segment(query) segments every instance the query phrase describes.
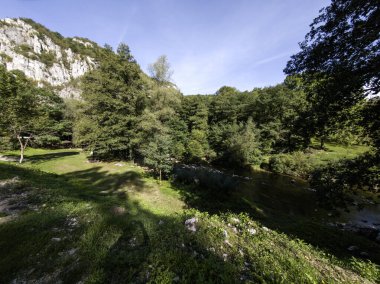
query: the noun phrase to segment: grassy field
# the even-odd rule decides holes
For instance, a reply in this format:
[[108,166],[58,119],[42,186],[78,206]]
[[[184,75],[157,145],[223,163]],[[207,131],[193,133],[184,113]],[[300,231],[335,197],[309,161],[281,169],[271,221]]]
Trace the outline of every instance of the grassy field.
[[[84,153],[79,150],[47,150],[29,149],[26,154],[26,162],[21,165],[9,162],[0,162],[0,271],[0,283],[51,283],[55,282],[72,283],[176,283],[368,283],[380,281],[380,270],[376,253],[372,260],[334,252],[293,231],[285,230],[293,222],[273,207],[257,201],[256,207],[263,208],[267,214],[266,220],[251,212],[244,213],[224,207],[223,213],[209,215],[207,207],[195,206],[200,204],[218,202],[217,196],[206,196],[192,191],[190,200],[187,188],[165,181],[160,184],[146,173],[142,168],[128,162],[88,162]],[[337,243],[342,233],[329,228],[315,232],[307,222],[298,230],[306,230],[318,240]],[[369,251],[380,250],[380,246],[352,236],[350,241],[355,240]]]

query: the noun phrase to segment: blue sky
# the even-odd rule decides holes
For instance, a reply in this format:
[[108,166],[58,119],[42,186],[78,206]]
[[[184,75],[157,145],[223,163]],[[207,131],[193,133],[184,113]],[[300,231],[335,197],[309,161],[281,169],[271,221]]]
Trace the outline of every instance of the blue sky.
[[173,68],[173,80],[184,94],[211,94],[224,85],[233,86],[243,91],[276,84],[282,82],[284,78],[283,69],[290,56],[298,51],[298,42],[302,41],[312,21],[318,14],[319,9],[328,5],[330,0],[117,0],[0,0],[0,17],[28,17],[65,36],[77,36],[86,37],[102,45],[107,43],[115,47],[122,41],[127,43],[142,69],[146,71],[149,64],[153,62],[162,54],[166,54]]

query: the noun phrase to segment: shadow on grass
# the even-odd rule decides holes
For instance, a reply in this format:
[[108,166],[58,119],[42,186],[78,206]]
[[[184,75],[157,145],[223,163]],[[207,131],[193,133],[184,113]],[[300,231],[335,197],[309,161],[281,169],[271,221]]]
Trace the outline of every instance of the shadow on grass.
[[[225,262],[218,255],[208,252],[207,258],[196,257],[193,250],[184,250],[181,246],[182,242],[196,246],[198,251],[206,253],[207,244],[197,239],[184,228],[183,221],[177,217],[156,215],[140,207],[138,203],[128,201],[128,193],[124,192],[124,198],[114,192],[128,185],[140,190],[145,186],[140,174],[132,172],[111,174],[96,168],[71,173],[61,176],[18,166],[0,163],[0,179],[8,179],[17,176],[28,185],[17,194],[23,194],[22,190],[29,191],[39,209],[35,212],[26,212],[14,221],[0,225],[0,283],[31,281],[39,283],[52,283],[61,280],[65,283],[74,283],[89,277],[89,281],[97,283],[146,282],[153,278],[160,282],[172,282],[176,276],[185,282],[200,281],[232,282],[239,277],[238,269],[234,265]],[[111,209],[116,206],[125,208],[125,212],[117,214]],[[181,234],[186,236],[186,241],[181,238]],[[108,190],[107,194],[102,194],[102,190]],[[80,226],[71,225],[78,221]]]
[[129,171],[121,173],[110,173],[106,171],[102,171],[102,167],[96,167],[85,170],[76,171],[61,175],[68,180],[70,180],[83,187],[96,192],[101,192],[104,194],[110,193],[115,193],[123,189],[138,190],[142,190],[145,185],[142,174],[134,171]]
[[[198,209],[203,212],[208,212],[213,214],[217,214],[229,212],[238,213],[244,212],[249,214],[253,219],[258,221],[267,227],[302,240],[314,246],[322,249],[334,255],[344,261],[349,261],[352,256],[368,259],[377,264],[380,264],[380,245],[377,243],[364,237],[351,232],[340,230],[327,225],[329,221],[327,215],[324,219],[313,210],[315,209],[319,210],[315,200],[317,199],[312,196],[302,197],[297,196],[296,190],[287,192],[275,191],[279,188],[271,188],[271,185],[261,185],[264,183],[242,183],[234,189],[217,191],[210,188],[175,182],[173,182],[173,187],[177,188],[183,200],[189,207]],[[360,247],[358,251],[354,252],[349,251],[347,247],[354,246]],[[291,183],[290,178],[288,183],[284,182],[283,186],[294,187],[295,185]],[[363,256],[359,254],[365,251],[369,256]],[[273,185],[277,182],[272,179]]]
[[[64,152],[49,153],[43,154],[25,154],[24,156],[26,161],[33,163],[45,162],[45,161],[57,159],[65,157],[70,156],[78,155],[80,153],[77,151],[66,151]],[[12,158],[16,161],[20,158],[20,154],[8,154],[3,157]]]

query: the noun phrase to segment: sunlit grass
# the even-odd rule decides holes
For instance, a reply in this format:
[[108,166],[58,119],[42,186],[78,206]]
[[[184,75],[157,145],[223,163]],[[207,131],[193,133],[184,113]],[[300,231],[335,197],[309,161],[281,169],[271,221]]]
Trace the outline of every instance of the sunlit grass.
[[[0,181],[18,176],[21,182],[11,191],[0,189],[0,197],[10,194],[27,194],[28,202],[36,206],[37,210],[26,210],[14,220],[0,225],[0,282],[32,280],[45,283],[62,281],[66,283],[85,281],[92,283],[144,282],[169,283],[176,281],[187,283],[215,282],[226,283],[242,282],[299,283],[364,282],[356,272],[373,281],[379,277],[379,269],[375,264],[359,259],[340,259],[298,239],[266,228],[260,223],[248,216],[229,213],[219,215],[211,215],[194,210],[184,210],[183,193],[168,181],[159,182],[145,173],[141,167],[127,162],[103,162],[89,163],[84,152],[77,150],[45,150],[31,149],[26,153],[27,161],[23,164],[0,162]],[[184,221],[192,217],[197,218],[196,232],[190,232],[184,225]],[[316,231],[305,225],[299,230],[308,230],[318,238]],[[327,238],[335,234],[327,229],[322,233]],[[252,202],[258,209],[265,206],[257,200]],[[285,217],[278,216],[277,220],[291,221]],[[256,234],[249,233],[248,229],[256,229]]]

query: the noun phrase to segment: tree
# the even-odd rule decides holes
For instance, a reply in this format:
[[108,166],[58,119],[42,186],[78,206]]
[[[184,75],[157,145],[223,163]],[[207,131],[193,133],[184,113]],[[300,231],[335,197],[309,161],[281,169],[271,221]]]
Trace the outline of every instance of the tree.
[[157,60],[157,61],[152,64],[148,65],[148,70],[152,77],[154,79],[160,84],[164,84],[169,82],[171,81],[171,77],[173,73],[170,69],[170,67],[171,67],[169,63],[166,55],[161,55]]
[[286,74],[307,73],[322,74],[332,78],[334,84],[338,84],[342,89],[342,97],[336,97],[342,100],[350,100],[355,99],[355,94],[363,88],[365,88],[366,93],[376,94],[380,92],[380,74],[379,70],[380,54],[380,6],[378,0],[333,0],[329,6],[321,10],[320,14],[312,23],[310,32],[306,36],[304,42],[300,43],[301,51],[297,54],[292,56],[285,69]]
[[259,165],[262,161],[262,157],[261,148],[258,137],[258,132],[256,129],[254,124],[250,118],[245,125],[239,125],[239,129],[237,133],[229,138],[226,142],[227,146],[227,153],[228,159],[231,164],[239,167],[251,164]]
[[133,150],[132,147],[132,140],[134,136],[134,129],[136,118],[136,102],[144,87],[141,77],[141,70],[130,54],[128,46],[124,44],[120,44],[117,55],[110,50],[103,50],[103,57],[98,68],[89,72],[84,76],[82,85],[83,91],[82,95],[83,103],[75,125],[75,142],[80,145],[92,151],[99,158],[131,158]]
[[141,151],[144,156],[144,164],[154,169],[157,174],[158,172],[159,178],[160,183],[162,179],[162,173],[167,174],[171,172],[173,161],[170,156],[172,143],[170,136],[166,134],[158,133],[153,136],[150,142],[142,147]]
[[59,142],[60,138],[57,133],[60,131],[59,126],[63,119],[63,103],[61,99],[49,90],[36,87],[33,82],[29,81],[21,71],[17,71],[7,72],[4,67],[0,67],[0,109],[1,113],[0,122],[0,129],[3,135],[17,140],[20,148],[20,158],[19,162],[23,163],[25,149],[33,142],[42,142],[47,140]]
[[324,138],[336,123],[335,119],[344,110],[351,107],[361,101],[366,95],[380,93],[380,87],[380,6],[378,0],[333,0],[329,6],[321,10],[320,14],[312,23],[310,32],[306,35],[305,39],[300,45],[301,51],[292,56],[285,69],[285,74],[296,75],[301,75],[307,87],[306,93],[310,106],[309,114],[313,114],[313,117],[306,117],[310,123],[309,128],[320,137],[322,147]]

